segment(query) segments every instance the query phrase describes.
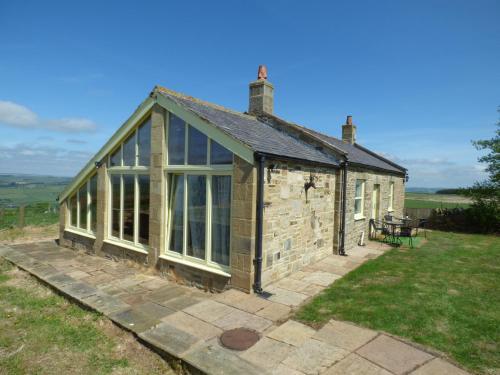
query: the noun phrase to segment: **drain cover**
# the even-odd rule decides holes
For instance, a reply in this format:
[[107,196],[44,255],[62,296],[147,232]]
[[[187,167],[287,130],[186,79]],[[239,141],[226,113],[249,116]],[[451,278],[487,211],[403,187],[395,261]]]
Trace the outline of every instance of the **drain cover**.
[[220,337],[221,344],[227,348],[240,351],[245,350],[249,348],[255,344],[260,338],[258,333],[252,330],[245,328],[237,328],[231,330],[225,331]]

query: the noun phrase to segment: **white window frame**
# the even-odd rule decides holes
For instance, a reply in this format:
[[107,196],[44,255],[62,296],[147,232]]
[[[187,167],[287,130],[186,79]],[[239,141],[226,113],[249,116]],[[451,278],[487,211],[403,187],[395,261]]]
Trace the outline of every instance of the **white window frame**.
[[[232,206],[234,189],[233,188],[233,164],[210,165],[211,147],[212,139],[206,133],[199,129],[184,121],[185,127],[184,165],[168,165],[168,140],[169,118],[170,114],[167,110],[167,120],[165,125],[166,143],[166,166],[164,170],[165,184],[165,189],[164,193],[166,198],[165,227],[166,231],[165,240],[165,254],[159,257],[172,261],[226,276],[230,276],[231,256],[229,256],[229,265],[224,265],[211,261],[212,251],[212,240],[211,236],[212,220],[212,176],[231,176],[231,195],[230,200]],[[205,260],[187,255],[187,222],[188,218],[187,209],[188,200],[187,179],[188,175],[203,175],[206,179],[206,205],[205,256]],[[184,175],[183,230],[183,246],[182,255],[169,249],[171,230],[170,226],[172,214],[171,209],[170,182],[169,175]],[[207,156],[205,165],[190,165],[186,164],[188,160],[188,149],[189,125],[207,136]],[[230,242],[229,249],[232,249],[232,229],[233,209],[231,209],[230,226]]]
[[[361,207],[361,211],[357,213],[354,211],[354,219],[357,220],[363,219],[365,218],[364,214],[364,210],[365,196],[364,198],[365,193],[365,189],[366,181],[362,179],[356,179],[354,193],[354,210],[356,206],[355,202],[358,200],[362,201],[361,202],[360,207]],[[361,182],[361,196],[356,196],[356,185],[359,183],[357,182]]]
[[[142,253],[147,254],[150,248],[150,246],[139,243],[139,186],[138,175],[146,175],[150,176],[150,166],[138,166],[139,160],[138,128],[148,121],[151,121],[151,115],[148,115],[141,121],[135,127],[124,139],[118,147],[108,154],[107,187],[108,206],[107,219],[107,230],[105,242],[111,243],[115,245],[124,247]],[[123,240],[123,206],[124,194],[123,175],[134,175],[134,228],[133,241]],[[119,237],[113,236],[112,231],[112,203],[113,199],[112,192],[112,175],[120,175],[120,205],[119,228]],[[126,140],[128,140],[131,134],[133,134],[135,149],[135,160],[133,166],[125,166],[123,160],[123,146]],[[120,162],[119,166],[111,166],[111,155],[115,153],[118,148],[120,149]]]
[[[84,183],[78,186],[74,194],[76,197],[76,214],[77,218],[76,223],[76,227],[72,225],[71,199],[74,195],[70,195],[67,201],[67,209],[68,217],[65,230],[90,237],[95,238],[95,232],[91,230],[91,222],[92,216],[90,208],[92,201],[92,197],[90,191],[90,182],[92,178],[96,177],[96,174],[94,174]],[[86,228],[81,228],[80,225],[80,189],[86,184],[87,206],[86,208],[87,212],[87,223]]]
[[[148,253],[150,246],[139,243],[139,210],[140,206],[139,197],[139,175],[145,175],[150,176],[149,171],[143,168],[132,170],[123,171],[121,167],[112,167],[108,172],[108,191],[107,193],[109,198],[108,211],[108,231],[106,241],[114,243],[144,253]],[[123,175],[134,176],[134,226],[133,241],[123,239],[123,219],[124,197]],[[119,175],[120,177],[120,204],[119,227],[119,237],[114,236],[112,232],[112,203],[113,199],[112,182],[112,176]]]
[[388,210],[389,212],[393,212],[394,210],[394,183],[392,180],[389,184],[389,203]]

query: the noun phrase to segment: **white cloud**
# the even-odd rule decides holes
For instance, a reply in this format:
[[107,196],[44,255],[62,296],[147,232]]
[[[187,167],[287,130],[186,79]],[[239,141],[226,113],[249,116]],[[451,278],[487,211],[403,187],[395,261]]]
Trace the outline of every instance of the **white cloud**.
[[21,143],[9,146],[0,144],[0,173],[25,173],[36,174],[59,175],[71,176],[78,172],[82,166],[86,164],[93,154],[93,150],[81,151],[49,146],[33,143]]
[[9,101],[0,101],[0,123],[4,123],[9,124],[14,126],[25,127],[31,127],[36,126],[39,121],[36,114],[26,107]]
[[89,119],[81,118],[41,119],[32,111],[28,108],[19,104],[13,102],[0,100],[0,124],[13,127],[35,129],[46,129],[59,132],[73,133],[84,132],[94,132],[97,127],[95,123]]

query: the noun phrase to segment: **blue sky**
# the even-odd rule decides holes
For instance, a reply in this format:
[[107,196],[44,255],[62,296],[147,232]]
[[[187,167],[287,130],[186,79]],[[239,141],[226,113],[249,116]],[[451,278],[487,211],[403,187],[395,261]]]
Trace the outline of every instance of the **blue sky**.
[[481,154],[471,146],[470,140],[492,137],[500,103],[500,2],[496,0],[461,1],[457,0],[395,1],[254,1],[157,1],[84,2],[24,1],[0,3],[0,173],[32,173],[73,176],[104,143],[157,84],[241,111],[247,110],[248,83],[255,79],[258,64],[267,64],[270,81],[275,85],[275,113],[284,118],[338,136],[346,115],[351,114],[358,127],[358,142],[391,158],[409,168],[410,186],[439,187],[465,186],[484,176],[476,158]]

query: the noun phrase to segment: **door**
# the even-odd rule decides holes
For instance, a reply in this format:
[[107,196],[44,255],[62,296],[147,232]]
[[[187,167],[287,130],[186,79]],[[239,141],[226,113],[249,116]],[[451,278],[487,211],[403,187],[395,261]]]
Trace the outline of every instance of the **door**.
[[372,197],[372,213],[371,218],[377,220],[379,219],[380,196],[380,186],[379,184],[375,184],[373,188]]

